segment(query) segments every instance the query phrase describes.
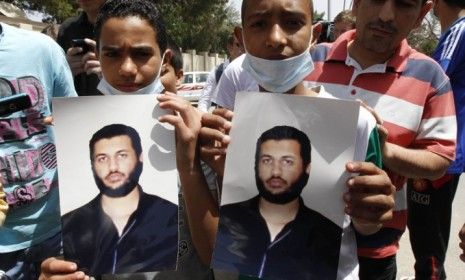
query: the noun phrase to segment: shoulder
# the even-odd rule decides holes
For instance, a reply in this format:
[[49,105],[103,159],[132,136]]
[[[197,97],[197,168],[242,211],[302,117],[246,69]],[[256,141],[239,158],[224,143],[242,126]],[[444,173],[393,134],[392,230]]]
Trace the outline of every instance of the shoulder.
[[306,206],[304,206],[301,211],[303,213],[299,215],[302,221],[305,221],[305,223],[308,227],[317,228],[319,232],[332,235],[339,236],[342,234],[342,228],[337,225],[329,219],[323,215],[318,212],[311,209]]
[[433,59],[424,54],[412,49],[410,54],[406,61],[405,70],[400,74],[404,77],[411,78],[424,83],[429,83],[431,87],[438,89],[444,86],[449,80],[440,65]]
[[75,229],[74,224],[87,223],[90,218],[95,218],[98,206],[99,201],[99,195],[86,204],[78,208],[67,213],[62,217],[63,227],[63,231],[66,231],[67,228]]
[[256,199],[256,197],[254,197],[254,198],[244,201],[228,204],[221,206],[220,211],[221,215],[230,216],[238,216],[240,217],[244,215],[244,213],[248,212],[253,211],[254,206],[253,206]]
[[64,32],[69,28],[75,27],[75,26],[79,25],[80,19],[81,19],[81,15],[76,16],[72,17],[66,19],[60,26],[59,30],[60,32]]
[[156,195],[150,194],[143,192],[142,191],[142,195],[141,200],[143,204],[144,207],[161,209],[165,209],[173,211],[177,211],[178,207],[177,205],[163,198]]

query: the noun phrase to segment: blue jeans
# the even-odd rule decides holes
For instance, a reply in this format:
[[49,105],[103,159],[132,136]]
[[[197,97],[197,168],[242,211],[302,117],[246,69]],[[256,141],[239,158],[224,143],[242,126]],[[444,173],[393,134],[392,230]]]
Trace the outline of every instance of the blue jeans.
[[61,233],[57,233],[57,234],[39,244],[33,246],[25,249],[8,253],[4,253],[0,254],[0,280],[37,280],[40,274],[40,270],[41,262],[47,258],[61,255],[62,251],[62,246]]

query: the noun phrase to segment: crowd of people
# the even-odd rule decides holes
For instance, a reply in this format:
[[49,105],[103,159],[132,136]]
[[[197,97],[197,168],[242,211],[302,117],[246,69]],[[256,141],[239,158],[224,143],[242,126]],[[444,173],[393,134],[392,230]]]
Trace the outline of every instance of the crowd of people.
[[[251,214],[241,218],[237,209],[220,207],[219,196],[225,168],[225,160],[237,92],[266,92],[360,101],[361,107],[357,126],[356,157],[344,167],[350,175],[343,197],[333,199],[344,200],[347,221],[340,234],[327,234],[327,242],[340,239],[346,249],[339,252],[339,267],[334,279],[395,280],[397,275],[396,258],[399,241],[408,224],[415,260],[415,279],[446,279],[444,264],[449,239],[452,205],[460,175],[465,167],[464,145],[465,91],[465,4],[458,0],[436,0],[384,1],[354,0],[352,10],[336,17],[334,42],[317,43],[321,26],[313,24],[313,0],[243,0],[241,14],[242,26],[235,28],[228,42],[230,60],[210,73],[210,84],[198,109],[175,93],[182,77],[182,55],[178,46],[167,34],[161,14],[150,0],[76,0],[82,9],[80,16],[66,20],[60,27],[56,41],[42,34],[19,29],[0,22],[0,97],[5,97],[27,92],[32,102],[32,107],[0,117],[0,279],[88,279],[103,274],[102,279],[254,279],[249,276],[210,268],[217,232],[233,230],[219,220],[220,215],[225,213],[240,220],[252,219]],[[174,126],[176,133],[176,160],[179,177],[179,244],[176,270],[144,274],[144,259],[133,274],[109,275],[119,263],[118,256],[113,256],[113,263],[94,267],[98,273],[81,266],[92,258],[84,254],[64,261],[58,193],[58,168],[55,153],[51,98],[119,94],[154,94],[160,107],[177,113],[160,117],[159,121]],[[405,40],[413,28],[418,27],[431,9],[440,20],[442,34],[435,52],[431,58],[411,48]],[[465,263],[465,224],[459,233],[462,259]],[[287,279],[269,266],[264,279]],[[256,197],[247,203],[273,203],[272,198]],[[117,186],[141,191],[137,181]],[[113,234],[123,243],[126,235],[122,229]],[[320,261],[331,257],[322,244]],[[239,260],[222,259],[226,263],[250,260],[246,254]],[[300,206],[298,198],[284,202]],[[257,144],[257,151],[265,148],[262,144]],[[309,208],[306,215],[314,217]],[[282,262],[290,266],[296,262]]]

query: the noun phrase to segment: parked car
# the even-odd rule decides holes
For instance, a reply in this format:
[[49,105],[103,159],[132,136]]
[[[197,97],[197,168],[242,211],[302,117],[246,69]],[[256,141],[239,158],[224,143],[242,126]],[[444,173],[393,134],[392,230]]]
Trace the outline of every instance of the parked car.
[[178,94],[186,99],[191,102],[196,103],[199,99],[202,93],[206,83],[209,73],[205,71],[196,71],[192,72],[185,72],[184,75],[183,82],[178,89]]

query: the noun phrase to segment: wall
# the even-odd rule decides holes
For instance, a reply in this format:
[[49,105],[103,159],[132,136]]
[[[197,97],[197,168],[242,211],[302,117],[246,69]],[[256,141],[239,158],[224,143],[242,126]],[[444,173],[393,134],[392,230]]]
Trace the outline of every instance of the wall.
[[199,71],[210,71],[223,62],[227,59],[226,55],[221,56],[216,53],[209,54],[208,52],[200,52],[198,53],[194,50],[187,50],[183,55],[183,68],[184,72]]

